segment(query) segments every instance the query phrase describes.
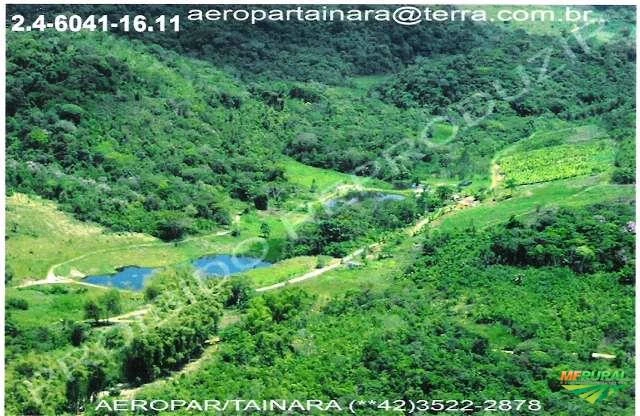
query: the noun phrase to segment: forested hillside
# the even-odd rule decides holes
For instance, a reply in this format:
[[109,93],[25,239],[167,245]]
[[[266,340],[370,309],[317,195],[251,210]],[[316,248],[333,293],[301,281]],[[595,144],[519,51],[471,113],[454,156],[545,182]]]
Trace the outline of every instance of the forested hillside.
[[248,99],[249,93],[225,74],[210,68],[200,68],[167,51],[163,58],[155,58],[143,44],[133,45],[109,36],[87,36],[80,41],[64,35],[50,36],[34,35],[15,37],[9,47],[7,96],[8,180],[10,189],[36,193],[59,202],[81,219],[104,223],[113,229],[152,233],[168,239],[177,238],[186,232],[211,229],[215,225],[230,223],[229,197],[252,202],[275,190],[285,189],[281,170],[274,167],[282,140],[276,133],[282,129],[281,120],[267,105]]
[[[634,263],[627,256],[633,251],[633,234],[625,226],[633,217],[633,206],[626,202],[609,207],[593,206],[572,212],[541,212],[523,224],[515,219],[502,226],[487,229],[429,234],[423,242],[419,256],[383,290],[370,287],[350,291],[327,302],[318,312],[302,304],[284,319],[277,318],[279,311],[273,299],[254,298],[249,304],[246,317],[239,326],[223,331],[220,353],[198,372],[170,385],[151,387],[140,398],[166,398],[190,395],[196,398],[241,396],[246,385],[255,385],[256,400],[279,397],[351,398],[354,392],[364,397],[397,398],[420,397],[425,394],[452,399],[481,400],[488,397],[536,398],[544,402],[544,415],[569,415],[577,410],[564,397],[557,378],[560,369],[580,367],[592,352],[604,347],[616,352],[615,366],[632,375],[633,316],[619,316],[609,305],[631,309],[634,287],[629,285]],[[632,406],[632,385],[598,408],[580,405],[580,415],[631,415],[620,408]],[[586,243],[574,258],[554,253],[576,239]],[[513,264],[509,250],[526,250],[530,255],[523,263]],[[534,244],[554,235],[554,245],[545,245],[546,253]],[[551,252],[554,259],[566,258],[569,264],[554,264],[542,259]],[[280,299],[304,298],[303,293],[283,292]],[[613,259],[608,250],[618,250],[625,259],[619,264]],[[570,316],[555,316],[557,309],[571,311]],[[364,414],[381,414],[379,409],[363,410]],[[256,379],[262,380],[259,388],[254,384]],[[591,363],[601,369],[605,364]]]
[[[493,155],[510,143],[523,139],[554,118],[602,125],[618,143],[632,137],[634,46],[618,40],[592,46],[586,54],[574,40],[571,44],[572,60],[561,47],[545,52],[551,36],[523,36],[523,30],[506,30],[497,37],[483,24],[426,25],[411,29],[389,24],[348,25],[334,22],[322,25],[322,36],[308,25],[257,25],[254,29],[242,24],[188,26],[183,36],[144,35],[143,42],[106,35],[9,34],[7,95],[8,189],[35,193],[57,201],[79,218],[98,222],[118,231],[140,231],[171,239],[229,224],[232,208],[229,197],[248,202],[263,210],[270,200],[283,201],[293,190],[278,163],[282,151],[306,164],[390,180],[402,187],[434,175],[463,181],[486,173]],[[433,115],[445,116],[459,128],[452,143],[423,140],[434,129],[423,130]],[[499,104],[480,124],[467,125],[460,114],[470,110],[475,118],[485,113],[489,98]],[[355,82],[349,76],[385,73],[383,78]],[[174,51],[197,56],[219,66],[217,70],[204,62],[178,56]],[[479,92],[490,97],[458,105]],[[617,158],[622,170],[633,162],[623,155]],[[612,16],[622,21],[630,17],[620,12]],[[619,174],[617,179],[628,183],[629,175]],[[313,76],[315,70],[335,80]],[[167,14],[181,9],[157,9]],[[519,98],[505,100],[504,94]]]
[[[381,74],[393,72],[414,61],[415,57],[464,52],[489,41],[490,32],[467,22],[455,22],[451,24],[423,25],[409,28],[390,22],[371,24],[364,22],[318,22],[314,25],[293,21],[286,25],[275,22],[259,22],[255,26],[241,22],[228,22],[223,25],[188,21],[183,19],[184,28],[180,36],[166,36],[156,33],[144,33],[144,38],[167,49],[205,60],[247,80],[263,80],[272,81],[276,79],[307,82],[315,81],[330,85],[348,83],[351,76]],[[134,5],[73,7],[73,11],[117,16],[128,13],[141,13],[150,16],[164,14],[168,15],[181,14],[185,17],[187,11],[200,9],[222,11],[228,7],[217,5],[205,8],[170,5],[149,5],[142,8]],[[31,6],[15,6],[15,10],[28,14],[37,13]],[[57,5],[47,9],[64,12],[69,7]],[[248,7],[269,10],[273,6]],[[352,7],[342,6],[345,11]],[[366,6],[372,9],[380,6]]]

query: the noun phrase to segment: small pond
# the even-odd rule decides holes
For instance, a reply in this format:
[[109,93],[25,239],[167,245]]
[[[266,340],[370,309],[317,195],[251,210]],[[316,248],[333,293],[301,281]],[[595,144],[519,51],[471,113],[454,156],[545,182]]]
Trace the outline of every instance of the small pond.
[[385,193],[377,193],[373,195],[355,196],[348,199],[344,197],[342,197],[331,199],[325,202],[325,206],[329,208],[334,208],[340,203],[350,205],[361,202],[364,199],[370,198],[374,200],[379,202],[391,200],[396,201],[404,200],[405,196],[399,194]]
[[83,279],[83,282],[104,286],[113,287],[121,289],[137,290],[142,290],[146,281],[157,271],[153,268],[138,267],[134,266],[129,266],[127,267],[119,268],[117,273],[113,274],[93,275],[88,276]]
[[203,257],[193,261],[192,264],[201,275],[208,277],[221,277],[236,274],[244,271],[262,267],[266,267],[271,266],[271,263],[265,262],[257,258],[247,257],[239,257],[228,255],[217,255],[215,256],[211,256]]
[[[213,256],[208,256],[197,259],[191,262],[201,276],[206,277],[221,277],[235,274],[252,269],[271,266],[271,263],[265,262],[259,259],[250,257],[238,257],[230,255],[217,255]],[[133,266],[128,266],[117,269],[117,273],[113,274],[93,275],[84,278],[83,282],[104,286],[130,290],[139,291],[143,289],[148,279],[161,268],[152,268]]]

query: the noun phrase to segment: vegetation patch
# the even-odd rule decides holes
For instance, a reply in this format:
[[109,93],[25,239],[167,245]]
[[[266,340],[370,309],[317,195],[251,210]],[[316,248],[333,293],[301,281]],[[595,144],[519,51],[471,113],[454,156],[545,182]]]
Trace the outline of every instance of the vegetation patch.
[[538,183],[586,175],[596,175],[612,168],[616,151],[614,143],[608,140],[600,140],[595,142],[566,144],[527,151],[503,157],[499,160],[500,170],[505,174],[505,185],[518,185]]
[[[113,233],[95,224],[81,222],[58,210],[56,204],[36,197],[22,194],[14,194],[6,198],[6,206],[7,222],[6,226],[7,268],[10,284],[17,284],[26,279],[37,280],[46,277],[49,269],[54,265],[95,251],[116,250],[128,246],[152,244],[158,241],[148,235],[129,233]],[[110,267],[116,267],[121,264],[115,264]]]
[[287,280],[302,275],[315,269],[320,264],[319,259],[314,256],[301,256],[287,259],[274,264],[268,268],[259,268],[245,272],[233,279],[245,279],[252,287],[257,288],[267,286]]

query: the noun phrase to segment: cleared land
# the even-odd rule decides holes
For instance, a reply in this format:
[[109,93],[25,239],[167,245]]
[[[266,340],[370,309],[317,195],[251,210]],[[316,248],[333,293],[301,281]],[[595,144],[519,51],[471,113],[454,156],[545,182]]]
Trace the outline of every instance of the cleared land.
[[600,140],[600,141],[576,144],[566,144],[523,152],[503,157],[499,162],[501,170],[507,181],[513,181],[514,185],[532,184],[579,176],[598,174],[612,167],[615,156],[615,146],[612,141]]
[[[10,309],[11,316],[23,328],[37,328],[47,324],[57,325],[64,321],[80,321],[84,319],[84,303],[89,300],[95,300],[104,295],[108,288],[103,288],[82,286],[78,285],[49,285],[27,288],[6,288],[6,299],[24,299],[28,304],[28,309],[24,310],[14,308]],[[125,313],[131,311],[138,310],[144,303],[142,294],[126,291],[121,291],[122,308]]]

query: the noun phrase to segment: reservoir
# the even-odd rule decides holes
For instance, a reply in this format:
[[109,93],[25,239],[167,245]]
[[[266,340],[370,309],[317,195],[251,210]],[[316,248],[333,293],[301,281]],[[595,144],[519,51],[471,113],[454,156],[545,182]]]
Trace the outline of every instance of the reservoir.
[[[257,258],[227,255],[216,255],[214,256],[208,256],[197,259],[191,262],[198,273],[205,278],[228,276],[252,269],[271,266],[271,263],[265,262]],[[103,286],[136,291],[139,291],[143,289],[148,279],[162,268],[153,268],[133,266],[118,268],[116,274],[91,275],[84,278],[82,282]]]
[[330,208],[335,208],[338,204],[342,204],[351,205],[364,201],[366,199],[372,199],[377,202],[392,201],[397,201],[404,200],[405,196],[399,194],[387,193],[361,193],[359,194],[353,195],[349,198],[345,197],[340,197],[329,200],[325,202],[325,207]]

